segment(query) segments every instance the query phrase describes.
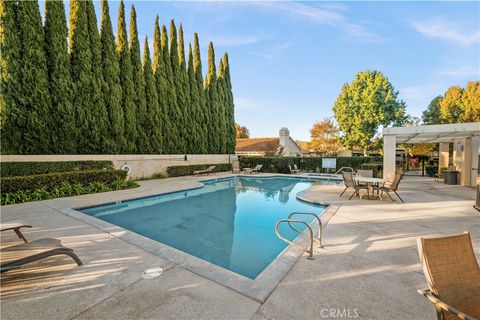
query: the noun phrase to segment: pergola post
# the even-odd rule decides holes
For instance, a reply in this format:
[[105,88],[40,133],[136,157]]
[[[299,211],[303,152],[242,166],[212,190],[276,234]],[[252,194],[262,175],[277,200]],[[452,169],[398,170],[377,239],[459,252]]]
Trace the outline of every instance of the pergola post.
[[385,135],[384,133],[383,138],[383,179],[388,181],[393,181],[395,176],[396,168],[396,135]]
[[439,144],[439,158],[438,169],[438,173],[440,173],[441,169],[444,168],[448,168],[449,166],[449,147],[450,143],[448,142],[442,142],[440,143]]

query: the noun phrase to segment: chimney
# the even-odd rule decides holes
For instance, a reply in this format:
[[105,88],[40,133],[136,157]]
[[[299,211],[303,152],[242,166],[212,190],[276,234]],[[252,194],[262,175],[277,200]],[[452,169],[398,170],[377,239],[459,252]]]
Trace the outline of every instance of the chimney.
[[288,144],[289,138],[290,137],[288,128],[284,127],[282,127],[279,132],[279,142],[280,146],[284,147]]

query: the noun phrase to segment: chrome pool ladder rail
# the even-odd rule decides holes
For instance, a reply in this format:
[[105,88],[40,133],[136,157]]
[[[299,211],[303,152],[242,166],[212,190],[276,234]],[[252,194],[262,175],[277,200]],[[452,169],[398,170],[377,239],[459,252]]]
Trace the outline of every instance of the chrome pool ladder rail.
[[[275,232],[278,238],[289,244],[299,248],[309,253],[308,259],[312,260],[314,259],[313,254],[313,239],[314,239],[312,230],[308,223],[302,220],[286,219],[282,219],[278,221],[277,222],[275,226]],[[309,242],[309,247],[305,248],[304,248],[293,242],[283,237],[279,232],[278,228],[281,223],[293,223],[301,223],[305,225],[308,228],[310,237],[309,236],[310,244]]]
[[353,171],[354,173],[354,169],[350,167],[341,167],[341,168],[334,173],[334,174],[338,174],[343,171],[345,170],[343,169],[350,169],[352,173]]
[[[288,217],[287,220],[291,220],[292,216],[297,215],[309,215],[315,217],[315,219],[318,223],[319,228],[318,231],[318,238],[312,238],[315,240],[319,242],[319,247],[322,248],[322,242],[323,226],[320,218],[317,214],[308,212],[291,212]],[[290,223],[289,222],[290,227],[297,232],[303,234],[304,236],[308,236],[306,234],[301,231],[297,229]]]

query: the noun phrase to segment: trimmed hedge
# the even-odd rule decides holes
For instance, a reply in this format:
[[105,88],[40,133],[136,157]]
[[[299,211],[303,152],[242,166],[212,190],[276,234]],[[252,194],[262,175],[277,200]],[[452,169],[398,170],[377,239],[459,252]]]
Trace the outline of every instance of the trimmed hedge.
[[43,174],[63,172],[73,171],[96,170],[104,169],[105,170],[113,170],[113,165],[112,161],[57,161],[53,162],[1,162],[0,165],[1,177],[25,176]]
[[383,175],[383,163],[379,163],[374,162],[370,163],[364,163],[361,165],[361,169],[366,170],[372,170],[373,172],[373,177],[381,178]]
[[110,185],[104,183],[96,182],[89,183],[88,185],[76,184],[71,184],[67,182],[63,182],[60,186],[54,187],[51,191],[47,191],[43,188],[31,191],[32,190],[20,190],[15,192],[1,193],[0,205],[6,205],[27,202],[58,198],[62,197],[75,196],[85,194],[95,193],[118,190],[133,188],[138,187],[137,183],[131,180],[116,180]]
[[49,191],[65,182],[72,184],[79,184],[86,185],[93,182],[110,184],[119,179],[124,181],[128,172],[121,170],[87,170],[83,171],[78,171],[55,173],[24,176],[8,177],[0,179],[0,186],[2,193],[41,189]]
[[168,177],[172,177],[192,175],[194,171],[203,170],[207,169],[210,166],[215,166],[214,172],[229,171],[233,170],[232,169],[231,164],[227,163],[222,163],[224,164],[213,164],[195,165],[177,166],[173,166],[167,167],[167,173]]
[[[305,157],[301,158],[293,157],[260,157],[240,156],[239,159],[241,168],[250,168],[255,167],[258,163],[263,165],[261,172],[280,173],[290,173],[288,165],[292,165],[297,164],[298,168],[305,171],[318,172],[326,172],[326,170],[322,168],[322,157]],[[361,168],[362,164],[376,162],[376,163],[383,162],[383,157],[337,157],[336,166],[336,171],[342,167],[350,167],[356,170]],[[324,157],[328,159],[333,157]]]

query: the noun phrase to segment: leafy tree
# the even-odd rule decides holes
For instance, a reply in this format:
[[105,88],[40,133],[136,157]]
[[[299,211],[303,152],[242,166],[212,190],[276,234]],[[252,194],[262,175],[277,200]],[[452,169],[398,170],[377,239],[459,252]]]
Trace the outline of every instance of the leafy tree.
[[209,120],[207,124],[208,131],[207,132],[207,138],[209,143],[208,148],[208,153],[218,153],[220,147],[219,134],[219,130],[218,126],[219,122],[218,105],[217,88],[215,58],[214,50],[212,41],[211,43],[210,41],[208,49],[208,70],[207,75],[205,81],[206,99],[208,110],[209,116]]
[[145,125],[148,121],[148,117],[147,110],[145,92],[145,78],[143,72],[140,54],[140,47],[138,35],[135,7],[132,5],[130,13],[130,54],[132,69],[132,77],[134,88],[134,103],[137,109],[136,118],[137,121],[136,128],[138,134],[136,143],[137,153],[151,153],[150,139],[144,129]]
[[247,127],[245,126],[241,126],[241,125],[237,123],[235,124],[236,130],[236,138],[240,139],[243,138],[250,138],[250,133]]
[[337,121],[343,134],[342,143],[345,147],[352,148],[357,145],[364,149],[364,154],[368,156],[368,150],[377,131],[379,126],[386,126],[398,123],[403,121],[405,112],[403,103],[397,99],[398,92],[393,87],[386,77],[380,72],[367,70],[357,74],[354,80],[349,84],[345,84],[333,107],[334,114]]
[[70,64],[67,51],[68,47],[67,39],[68,33],[64,5],[62,1],[57,1],[47,0],[45,3],[45,48],[46,52],[49,81],[49,88],[51,96],[52,106],[52,112],[48,115],[50,118],[50,131],[53,145],[52,152],[63,154],[74,154],[76,150],[75,135],[76,126],[75,119],[75,113],[72,103],[72,82],[70,72]]
[[311,138],[310,145],[309,144],[310,149],[318,152],[324,155],[331,156],[335,156],[341,148],[339,133],[339,129],[331,119],[326,118],[321,121],[314,123],[310,131]]
[[226,101],[225,102],[227,113],[227,123],[226,121],[227,129],[227,134],[228,138],[227,143],[227,148],[226,153],[235,153],[236,135],[236,130],[234,112],[234,101],[231,81],[229,61],[227,52],[226,54],[225,52],[223,60],[224,64],[225,97]]
[[184,148],[183,141],[180,135],[179,129],[180,127],[176,121],[179,117],[179,112],[177,102],[174,78],[173,74],[171,61],[169,53],[167,29],[163,24],[162,27],[161,38],[162,60],[160,65],[162,69],[160,73],[161,80],[160,95],[160,101],[162,104],[161,110],[164,110],[165,114],[165,122],[167,125],[165,129],[164,141],[165,145],[165,152],[169,154],[182,153],[184,152]]
[[42,20],[37,1],[19,1],[17,13],[21,51],[21,64],[20,62],[21,78],[18,87],[21,93],[20,106],[22,113],[26,112],[26,123],[23,133],[20,152],[26,154],[44,154],[54,152],[51,136],[49,132],[51,122],[49,118],[51,110],[51,104],[48,85],[48,76],[46,58],[44,47],[44,31],[42,25]]
[[21,57],[20,46],[21,42],[19,33],[17,15],[17,3],[13,1],[0,0],[0,70],[0,122],[1,152],[4,154],[17,154],[22,152],[22,133],[25,128],[28,115],[22,107],[21,100],[21,91],[17,89],[21,79]]
[[133,73],[128,43],[125,19],[125,10],[123,0],[121,0],[119,6],[117,40],[117,51],[119,59],[120,75],[120,83],[122,87],[122,104],[125,120],[125,131],[126,145],[123,152],[129,154],[135,153],[136,149],[135,147],[137,140],[136,115],[135,97],[134,86],[132,76]]
[[423,123],[428,125],[433,124],[437,124],[442,123],[441,117],[440,106],[440,101],[442,98],[442,96],[437,96],[430,102],[428,107],[427,108],[422,114],[422,119]]
[[100,35],[102,58],[101,58],[104,82],[103,92],[110,126],[109,131],[109,139],[111,143],[108,150],[112,153],[117,154],[124,150],[126,143],[124,133],[125,121],[122,106],[122,89],[120,83],[120,72],[115,44],[115,40],[109,12],[109,6],[107,0],[102,0],[102,14]]
[[464,109],[462,103],[462,97],[463,91],[461,87],[457,86],[453,86],[448,88],[444,95],[444,97],[439,101],[440,111],[442,122],[447,123],[454,123],[461,122],[462,117],[463,119]]
[[144,44],[143,67],[143,71],[145,79],[145,97],[147,110],[146,114],[147,114],[146,122],[143,124],[145,132],[150,142],[148,146],[150,148],[144,152],[148,152],[156,154],[161,154],[163,151],[161,126],[160,119],[161,120],[156,83],[153,73],[148,42],[148,38],[146,36]]
[[85,140],[87,153],[103,153],[108,152],[109,140],[108,132],[109,124],[108,115],[102,91],[104,84],[104,80],[102,71],[101,55],[102,57],[100,38],[98,31],[97,17],[95,12],[94,5],[92,0],[88,0],[86,3],[86,13],[88,24],[88,32],[92,57],[91,64],[92,68],[91,73],[91,90],[92,94],[91,99],[92,104],[89,112],[91,116],[91,130],[86,134],[91,134],[89,138]]
[[463,115],[461,118],[462,122],[480,122],[480,81],[471,81],[467,83],[462,95]]
[[207,98],[205,93],[203,76],[201,60],[200,49],[198,34],[194,33],[194,55],[193,60],[195,77],[195,81],[197,85],[198,101],[198,109],[199,111],[197,120],[199,123],[198,131],[199,141],[201,142],[198,146],[198,153],[204,154],[209,152],[209,146],[208,135],[210,116],[207,104]]

